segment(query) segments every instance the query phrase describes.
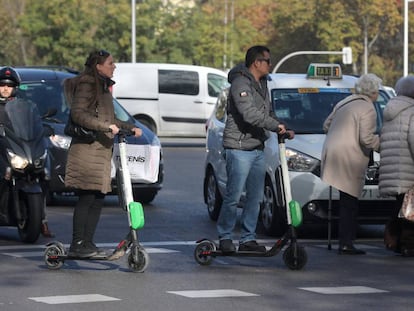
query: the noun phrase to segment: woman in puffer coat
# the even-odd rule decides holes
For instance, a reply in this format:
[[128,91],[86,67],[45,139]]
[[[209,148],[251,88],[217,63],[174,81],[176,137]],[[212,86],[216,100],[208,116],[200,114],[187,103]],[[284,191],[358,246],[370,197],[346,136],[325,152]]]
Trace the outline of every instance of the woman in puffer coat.
[[403,201],[405,193],[414,185],[414,76],[409,76],[401,78],[397,82],[395,88],[397,95],[389,101],[384,110],[383,117],[383,125],[381,133],[380,150],[379,190],[382,196],[392,196],[396,197],[396,204],[391,216],[391,220],[387,225],[387,230],[395,231],[395,241],[390,244],[386,241],[387,247],[406,256],[414,255],[414,225],[403,219],[398,219],[398,213]]
[[97,139],[89,144],[73,138],[68,154],[65,176],[65,186],[78,190],[79,200],[74,208],[72,241],[69,251],[70,256],[83,258],[98,255],[105,255],[103,251],[98,249],[94,243],[93,239],[100,216],[105,194],[111,191],[111,162],[114,137],[118,132],[120,128],[133,130],[136,137],[142,136],[142,131],[131,124],[117,120],[114,113],[113,98],[109,88],[115,83],[111,80],[115,67],[113,57],[109,52],[102,50],[90,53],[85,64],[85,69],[77,79],[76,87],[69,103],[71,107],[71,115],[73,122],[83,127],[97,132]]
[[338,234],[339,246],[338,253],[352,255],[365,254],[364,250],[356,249],[353,244],[356,234],[359,199],[365,183],[365,174],[372,150],[379,150],[379,136],[375,134],[377,115],[373,104],[377,99],[381,81],[375,74],[367,74],[362,76],[356,81],[355,88],[356,94],[351,95],[338,103],[324,122],[324,129],[327,135],[322,151],[321,166],[321,179],[328,184],[339,190],[339,217]]

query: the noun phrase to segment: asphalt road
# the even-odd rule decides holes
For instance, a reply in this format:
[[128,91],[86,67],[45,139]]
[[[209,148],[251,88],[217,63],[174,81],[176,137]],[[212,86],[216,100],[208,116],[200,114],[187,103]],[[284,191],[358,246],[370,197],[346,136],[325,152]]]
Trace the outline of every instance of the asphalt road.
[[[150,261],[145,273],[134,273],[129,270],[125,257],[115,262],[95,261],[67,261],[60,270],[49,270],[44,263],[43,256],[44,247],[49,240],[42,238],[34,245],[25,245],[19,242],[15,228],[0,228],[0,310],[113,310],[137,310],[142,311],[165,310],[196,311],[227,310],[391,310],[411,310],[414,302],[412,284],[414,263],[411,258],[402,258],[384,249],[382,241],[382,226],[366,226],[359,229],[357,246],[367,251],[367,256],[341,256],[336,253],[336,240],[333,240],[333,250],[327,250],[326,227],[310,227],[300,233],[299,244],[305,247],[308,258],[306,266],[300,271],[289,270],[284,263],[282,253],[270,258],[216,257],[210,266],[200,266],[193,258],[195,243],[199,238],[216,238],[215,224],[209,220],[202,198],[202,185],[204,154],[203,142],[170,142],[163,142],[166,173],[164,187],[151,204],[145,206],[145,226],[139,233],[139,238],[149,255]],[[127,231],[127,221],[125,213],[117,207],[117,198],[108,196],[95,239],[99,246],[112,249]],[[56,238],[66,244],[70,243],[72,208],[76,198],[60,198],[58,205],[48,207],[48,215],[52,230],[57,234]],[[260,241],[270,247],[277,240],[259,233]]]

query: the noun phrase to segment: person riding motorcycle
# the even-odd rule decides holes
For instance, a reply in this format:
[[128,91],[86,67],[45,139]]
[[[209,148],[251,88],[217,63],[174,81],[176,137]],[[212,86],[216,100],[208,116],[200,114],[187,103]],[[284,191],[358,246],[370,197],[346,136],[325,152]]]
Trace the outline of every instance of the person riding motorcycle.
[[[21,83],[21,79],[19,75],[15,69],[11,67],[7,66],[0,69],[0,124],[10,128],[11,122],[5,110],[6,104],[12,101],[16,98],[17,94],[17,90]],[[54,234],[50,231],[47,220],[46,215],[45,206],[43,207],[42,215],[41,234],[45,237],[54,237]],[[8,165],[4,163],[4,157],[0,156],[0,184],[5,182],[3,181],[4,173],[4,169],[2,169]],[[0,146],[0,150],[5,150]]]

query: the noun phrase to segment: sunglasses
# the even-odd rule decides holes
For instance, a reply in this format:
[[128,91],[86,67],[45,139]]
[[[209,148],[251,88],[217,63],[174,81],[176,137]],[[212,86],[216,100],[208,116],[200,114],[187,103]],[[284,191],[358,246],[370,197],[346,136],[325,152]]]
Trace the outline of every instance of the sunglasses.
[[271,59],[270,58],[266,59],[267,58],[259,58],[256,60],[261,61],[265,61],[269,66],[271,63]]
[[98,55],[101,57],[108,56],[111,54],[107,51],[105,50],[102,50],[98,51]]

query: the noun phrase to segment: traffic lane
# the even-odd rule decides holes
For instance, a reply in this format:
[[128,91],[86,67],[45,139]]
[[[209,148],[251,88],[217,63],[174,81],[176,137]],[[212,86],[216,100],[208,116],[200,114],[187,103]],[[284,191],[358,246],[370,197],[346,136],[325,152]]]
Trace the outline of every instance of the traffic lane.
[[[325,239],[316,241],[300,238],[299,242],[304,246],[308,255],[308,262],[302,271],[290,271],[283,263],[282,254],[269,258],[246,258],[224,257],[215,259],[210,267],[202,267],[196,263],[193,256],[195,236],[216,238],[215,223],[209,220],[205,206],[197,197],[201,182],[197,178],[203,153],[201,149],[193,152],[186,150],[168,152],[167,152],[173,173],[167,178],[165,187],[151,204],[145,207],[146,224],[139,233],[140,239],[149,252],[150,262],[147,271],[142,274],[129,273],[125,258],[113,263],[81,261],[68,261],[60,271],[47,271],[41,255],[33,257],[11,257],[2,251],[0,271],[5,272],[2,286],[7,288],[3,297],[15,297],[10,300],[21,307],[27,304],[27,310],[33,309],[33,302],[20,302],[21,297],[97,293],[121,299],[114,302],[75,305],[78,311],[93,308],[100,310],[110,310],[121,307],[127,310],[136,309],[137,305],[148,310],[158,310],[163,307],[172,310],[212,310],[233,307],[243,310],[268,310],[293,308],[297,309],[314,310],[324,307],[328,310],[368,309],[383,310],[393,307],[404,310],[403,300],[411,299],[407,284],[411,284],[411,280],[400,266],[404,264],[399,257],[385,250],[379,238],[375,240],[359,240],[357,246],[367,250],[368,254],[364,256],[338,256],[335,250],[327,251]],[[123,237],[126,221],[126,213],[116,206],[116,199],[108,197],[97,232],[97,243],[106,247],[108,242],[114,243]],[[71,205],[48,209],[50,222],[57,233],[57,238],[70,241],[72,209]],[[324,295],[301,289],[305,287],[326,287],[331,289],[346,286],[353,288],[362,286],[382,290],[384,283],[393,290],[386,293]],[[205,291],[212,291],[220,297],[206,298],[189,298],[182,295],[193,289],[197,297],[201,297]],[[249,295],[241,297],[221,297],[222,289]],[[270,247],[275,239],[259,235],[260,241]],[[60,310],[73,310],[73,305],[59,305]],[[395,297],[403,298],[399,305]],[[186,178],[180,171],[190,173]],[[193,162],[187,172],[188,161]],[[169,251],[157,253],[157,249]],[[409,261],[406,269],[412,269]],[[43,238],[38,244],[44,243]]]
[[[214,259],[210,266],[199,266],[192,257],[194,247],[190,245],[169,245],[170,253],[150,253],[150,264],[144,274],[130,273],[124,259],[113,262],[68,261],[60,271],[48,271],[41,262],[41,256],[30,259],[20,258],[3,262],[4,257],[0,256],[2,276],[2,298],[0,303],[4,303],[4,297],[8,297],[8,302],[24,310],[34,310],[35,304],[26,297],[44,297],[98,293],[118,300],[111,302],[76,305],[76,310],[111,310],[115,308],[151,310],[222,310],[230,307],[242,310],[350,310],[388,310],[392,307],[397,310],[408,310],[407,306],[414,301],[411,294],[412,276],[409,272],[413,267],[413,263],[410,259],[396,256],[386,250],[380,245],[371,241],[362,241],[358,246],[368,251],[366,256],[342,256],[333,251],[328,251],[323,243],[317,242],[300,241],[308,253],[308,262],[304,269],[297,271],[289,270],[283,263],[282,254],[269,258],[259,258],[222,257]],[[73,310],[74,305],[60,304],[59,310]],[[19,297],[25,297],[24,301],[18,299],[15,288],[19,288]],[[228,291],[242,296],[228,296]],[[327,293],[335,291],[344,291],[338,294]],[[203,297],[207,292],[211,298]],[[261,241],[268,245],[270,241]]]
[[[144,206],[146,224],[141,233],[142,237],[151,236],[157,236],[161,239],[165,238],[179,240],[188,239],[195,240],[205,237],[214,239],[217,235],[215,229],[215,222],[210,220],[203,199],[203,183],[205,151],[204,147],[164,147],[165,173],[164,186],[152,202]],[[47,206],[47,212],[51,229],[56,233],[56,237],[65,241],[70,241],[73,207],[77,200],[77,197],[60,197],[56,202],[61,206]],[[100,224],[98,225],[97,236],[99,242],[100,235],[106,238],[105,231],[112,228],[119,233],[111,235],[112,241],[118,241],[128,231],[127,216],[123,210],[117,207],[118,201],[116,196],[107,196],[105,200],[105,206]],[[327,225],[304,225],[298,232],[300,238],[306,238],[327,239]],[[383,226],[359,226],[358,237],[375,237],[382,240]],[[14,243],[17,232],[17,228],[0,228],[0,244],[10,241]],[[258,231],[258,238],[266,237],[259,224]],[[333,225],[331,237],[336,238],[337,229]],[[59,215],[66,216],[64,220],[59,221]],[[41,239],[38,243],[43,243],[45,239]],[[102,223],[105,218],[108,222]],[[112,217],[116,214],[120,217]],[[51,216],[56,214],[56,218]]]

